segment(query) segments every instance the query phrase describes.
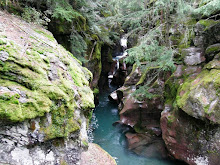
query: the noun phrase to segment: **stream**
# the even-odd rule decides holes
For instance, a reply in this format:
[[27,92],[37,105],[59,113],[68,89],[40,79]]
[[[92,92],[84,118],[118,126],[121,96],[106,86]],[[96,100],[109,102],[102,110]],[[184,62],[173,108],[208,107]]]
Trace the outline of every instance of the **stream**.
[[108,95],[117,88],[110,86],[110,88],[104,92],[100,93],[99,102],[100,100],[99,104],[94,111],[92,120],[90,125],[92,129],[89,133],[90,141],[99,145],[111,155],[116,161],[118,165],[175,165],[176,163],[167,160],[148,158],[143,157],[139,156],[132,152],[127,149],[127,142],[124,133],[125,129],[118,125],[119,126],[113,126],[112,124],[117,121],[119,120],[118,109],[117,104],[115,104],[109,101],[108,96]]

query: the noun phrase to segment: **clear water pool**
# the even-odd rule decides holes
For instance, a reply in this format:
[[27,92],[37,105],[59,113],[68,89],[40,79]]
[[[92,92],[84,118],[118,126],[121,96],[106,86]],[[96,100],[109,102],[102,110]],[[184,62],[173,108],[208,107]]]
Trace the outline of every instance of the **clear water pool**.
[[112,125],[114,122],[119,120],[117,105],[109,101],[108,97],[109,93],[115,89],[110,87],[109,91],[100,94],[100,103],[95,109],[91,124],[94,130],[90,136],[93,142],[99,145],[105,150],[113,157],[115,158],[118,165],[176,165],[180,165],[180,163],[168,161],[168,160],[155,159],[151,158],[147,158],[139,156],[132,152],[127,149],[127,146],[126,139],[123,133],[124,128],[123,130],[120,126],[116,126],[116,127]]

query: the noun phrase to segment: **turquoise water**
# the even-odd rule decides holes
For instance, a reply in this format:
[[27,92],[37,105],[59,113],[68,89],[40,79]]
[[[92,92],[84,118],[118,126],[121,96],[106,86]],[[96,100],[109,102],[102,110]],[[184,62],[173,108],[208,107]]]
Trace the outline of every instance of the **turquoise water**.
[[109,93],[114,89],[112,87],[110,90],[100,94],[100,103],[95,109],[91,124],[94,129],[91,136],[90,137],[94,143],[98,144],[99,145],[105,150],[113,157],[115,158],[118,165],[175,165],[175,164],[179,165],[179,163],[170,162],[170,161],[156,159],[140,157],[127,149],[127,145],[125,137],[123,133],[123,130],[120,126],[116,127],[112,125],[114,122],[119,120],[117,105],[111,102],[109,102],[108,97]]

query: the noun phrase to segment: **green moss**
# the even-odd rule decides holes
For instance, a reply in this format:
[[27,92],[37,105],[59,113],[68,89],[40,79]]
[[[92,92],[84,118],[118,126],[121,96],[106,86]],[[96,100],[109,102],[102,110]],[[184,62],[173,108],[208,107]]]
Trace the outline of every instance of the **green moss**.
[[91,37],[93,40],[99,41],[99,38],[96,34],[92,34]]
[[27,96],[27,98],[26,102],[22,103],[20,103],[18,99],[19,99],[20,95],[18,93],[12,92],[5,93],[2,95],[1,93],[0,100],[0,116],[1,120],[6,120],[14,122],[22,121],[26,119],[29,119],[34,118],[38,116],[43,116],[45,112],[49,112],[50,110],[51,101],[47,98],[47,96],[40,92],[33,92],[28,89],[24,87],[22,87],[18,84],[14,82],[9,81],[0,79],[0,86],[8,86],[19,89],[24,92]]
[[[216,92],[219,88],[220,84],[220,70],[214,69],[210,70],[212,71],[204,70],[198,75],[196,79],[192,80],[193,79],[189,78],[182,84],[178,90],[178,94],[176,98],[178,106],[181,108],[184,108],[187,103],[187,101],[189,97],[190,92],[194,89],[198,87],[198,86],[202,84],[205,88],[209,86],[208,85],[213,83],[216,90]],[[208,107],[205,107],[203,108],[207,110]],[[182,92],[182,96],[180,96],[180,92]]]
[[212,154],[218,154],[218,151],[214,150],[207,150],[207,153]]
[[173,115],[170,115],[167,117],[168,125],[171,125],[176,119],[177,118]]
[[206,114],[210,114],[212,112],[209,112],[210,105],[206,105],[205,107],[204,105],[204,111]]
[[86,147],[88,147],[88,142],[84,140],[82,140],[82,144]]
[[143,133],[147,131],[140,125],[140,123],[136,124],[135,123],[134,127],[133,127],[136,133]]
[[82,109],[85,109],[86,110],[90,108],[95,108],[94,102],[94,98],[93,91],[92,93],[89,87],[83,87],[85,88],[80,88],[82,89],[78,91],[81,99],[81,105]]
[[[68,137],[70,133],[74,132],[80,129],[80,123],[76,122],[74,118],[74,113],[76,106],[68,104],[64,101],[60,100],[56,102],[58,103],[53,103],[53,105],[51,107],[51,115],[52,123],[47,127],[45,127],[41,128],[41,131],[45,133],[46,137],[46,139],[52,139],[58,137]],[[60,107],[59,104],[61,103],[62,101],[62,103]]]
[[0,45],[4,45],[8,43],[4,40],[0,39]]
[[93,78],[93,74],[86,68],[83,68],[83,71],[87,80],[90,82],[91,82]]
[[97,88],[96,87],[93,91],[94,95],[100,94],[99,93],[99,89]]
[[5,35],[0,35],[0,38],[4,38],[3,39],[8,37]]
[[207,48],[205,52],[207,54],[217,53],[220,52],[220,44],[214,44],[216,45],[212,45]]
[[212,19],[207,19],[205,20],[201,20],[197,23],[199,23],[204,26],[205,26],[205,31],[211,27],[212,26],[217,25],[215,24],[219,23],[219,21],[211,20]]
[[[177,92],[178,92],[177,95],[176,99],[177,103],[177,104],[180,108],[184,107],[188,98],[189,92],[190,94],[190,89],[192,80],[190,79],[186,81],[185,80],[184,84],[182,84],[180,88],[179,88]],[[183,96],[180,96],[180,92],[184,93]]]
[[[81,66],[82,64],[77,61],[73,56],[61,46],[51,47],[47,44],[39,43],[42,40],[37,40],[33,37],[29,37],[29,42],[31,43],[27,50],[8,39],[4,39],[7,44],[0,44],[0,50],[7,52],[9,56],[8,60],[4,62],[0,61],[0,86],[6,87],[10,90],[4,93],[0,92],[0,119],[9,122],[21,122],[25,120],[41,117],[40,131],[45,134],[46,140],[52,139],[58,137],[68,137],[69,134],[80,129],[81,121],[74,116],[75,109],[80,109],[84,111],[82,112],[92,114],[91,108],[94,108],[94,98],[92,90],[89,87],[89,82],[92,78],[91,72]],[[55,71],[57,76],[55,80],[49,80],[48,76],[51,72],[50,61],[54,60],[53,58],[59,59],[59,66],[57,62]],[[48,120],[45,114],[47,113],[51,115],[51,121],[48,125]],[[48,33],[39,31],[39,35],[45,35]],[[25,97],[18,92],[15,92],[18,90],[25,94]]]
[[179,87],[180,86],[178,81],[180,80],[176,78],[175,78],[173,74],[165,83],[165,88],[164,92],[165,91],[164,93],[165,103],[171,105],[174,103],[175,103],[176,98],[178,89]]
[[55,41],[55,40],[52,34],[49,34],[43,31],[38,29],[34,29],[34,31],[40,34],[41,34],[49,39],[49,40],[54,41]]
[[[88,45],[87,53],[89,62],[87,63],[86,64],[87,67],[93,74],[94,79],[93,80],[91,83],[92,88],[93,87],[96,87],[98,84],[97,83],[101,73],[102,68],[101,57],[101,52],[102,42],[98,41],[97,42],[94,47],[94,43],[88,40],[86,42]],[[94,48],[94,50],[91,56],[91,50]]]
[[60,165],[68,165],[68,163],[64,160],[60,160]]

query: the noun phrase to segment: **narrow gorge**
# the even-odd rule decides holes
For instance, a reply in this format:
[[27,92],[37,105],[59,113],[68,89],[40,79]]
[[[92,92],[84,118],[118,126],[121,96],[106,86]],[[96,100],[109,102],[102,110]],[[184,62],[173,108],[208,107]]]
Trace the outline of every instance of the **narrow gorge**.
[[220,161],[220,36],[220,0],[132,0],[126,1],[112,0],[0,0],[0,164],[5,165],[150,165],[218,165]]

